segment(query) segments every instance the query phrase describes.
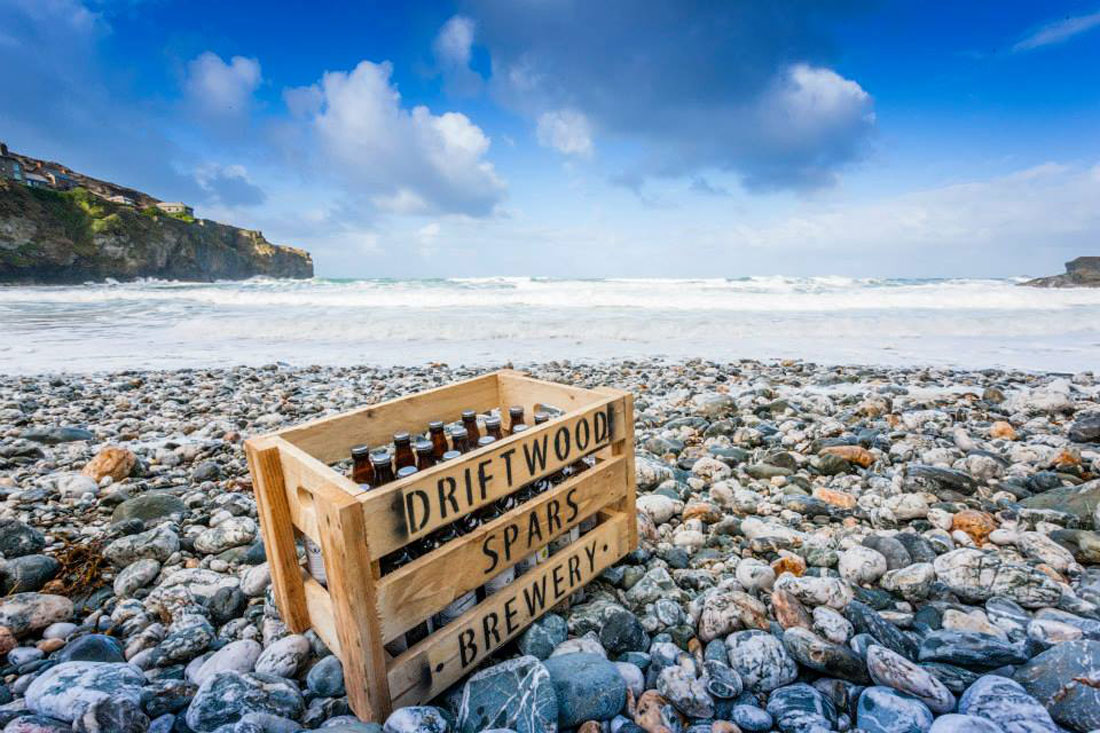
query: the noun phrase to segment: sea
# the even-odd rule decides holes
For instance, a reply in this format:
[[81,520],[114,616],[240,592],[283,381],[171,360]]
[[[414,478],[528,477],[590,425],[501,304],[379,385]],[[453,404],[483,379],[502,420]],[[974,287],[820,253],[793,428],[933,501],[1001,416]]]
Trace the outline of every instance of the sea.
[[149,280],[61,286],[0,286],[0,372],[9,374],[70,373],[285,363],[292,365],[522,364],[553,360],[598,361],[621,358],[798,359],[820,363],[1017,369],[1062,372],[1100,369],[1100,289],[1037,289],[1017,286],[1022,279],[872,279],[774,276],[725,279],[560,279],[529,277],[403,280],[369,279],[252,280],[202,283]]

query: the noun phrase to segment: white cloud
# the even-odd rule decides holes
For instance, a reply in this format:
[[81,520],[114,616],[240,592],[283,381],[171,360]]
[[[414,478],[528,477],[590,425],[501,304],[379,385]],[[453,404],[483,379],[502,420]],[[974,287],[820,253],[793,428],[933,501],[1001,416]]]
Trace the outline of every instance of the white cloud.
[[345,184],[349,195],[367,199],[381,209],[403,214],[460,213],[482,216],[489,214],[504,195],[505,185],[486,156],[490,147],[489,137],[463,114],[452,112],[436,115],[423,105],[407,110],[401,106],[401,96],[391,81],[392,67],[388,62],[379,64],[363,61],[351,72],[326,72],[318,86],[321,104],[309,120],[326,168]]
[[1015,257],[1020,261],[1045,248],[1087,249],[1100,231],[1100,210],[1094,204],[1100,197],[1100,167],[1084,168],[1048,163],[995,178],[948,185],[866,203],[815,206],[802,214],[759,225],[737,224],[729,232],[729,243],[790,253],[809,250],[841,256],[853,253],[870,260],[901,256],[922,262],[950,257],[988,262],[991,255]]
[[473,20],[465,16],[457,15],[449,19],[442,27],[434,40],[433,47],[437,60],[441,63],[463,67],[468,66],[470,62],[475,29],[475,24]]
[[239,121],[246,118],[251,109],[254,93],[261,81],[261,69],[258,60],[235,55],[228,64],[215,53],[208,51],[189,62],[184,87],[186,101],[197,114],[209,121],[220,123]]
[[1012,50],[1017,52],[1030,50],[1063,42],[1079,34],[1096,27],[1100,26],[1100,11],[1090,14],[1065,18],[1042,27],[1014,45]]
[[195,180],[207,194],[212,205],[216,205],[229,209],[241,206],[258,206],[266,200],[266,193],[252,181],[245,166],[239,164],[223,165],[215,163],[208,163],[198,167],[195,173]]
[[447,83],[449,91],[461,94],[472,94],[480,88],[482,79],[470,66],[472,58],[472,51],[476,27],[475,22],[467,16],[454,15],[441,28],[433,42],[433,51],[437,64]]
[[563,109],[543,113],[538,117],[536,134],[540,145],[555,149],[564,154],[590,158],[594,150],[591,125],[584,113],[569,109]]

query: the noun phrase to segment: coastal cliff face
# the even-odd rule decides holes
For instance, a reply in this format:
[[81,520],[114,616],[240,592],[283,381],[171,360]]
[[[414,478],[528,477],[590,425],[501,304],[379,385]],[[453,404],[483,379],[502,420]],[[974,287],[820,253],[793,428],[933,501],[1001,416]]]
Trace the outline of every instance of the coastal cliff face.
[[0,181],[0,283],[63,284],[110,278],[125,280],[146,277],[186,280],[242,279],[258,275],[285,278],[308,278],[313,276],[313,263],[308,251],[270,243],[260,233],[209,221],[174,216],[149,208],[140,210],[132,206],[111,203],[80,189],[64,192],[31,188],[8,181]]
[[1060,288],[1077,287],[1100,287],[1100,256],[1082,256],[1064,264],[1067,271],[1063,274],[1039,278],[1022,283],[1022,285],[1034,287]]

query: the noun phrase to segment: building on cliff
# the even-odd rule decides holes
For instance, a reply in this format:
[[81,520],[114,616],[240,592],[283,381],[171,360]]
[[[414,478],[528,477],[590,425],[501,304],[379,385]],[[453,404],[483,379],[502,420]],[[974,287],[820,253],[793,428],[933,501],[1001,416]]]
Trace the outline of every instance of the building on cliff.
[[181,202],[158,202],[155,207],[168,214],[172,214],[176,215],[181,214],[188,216],[193,216],[193,208]]

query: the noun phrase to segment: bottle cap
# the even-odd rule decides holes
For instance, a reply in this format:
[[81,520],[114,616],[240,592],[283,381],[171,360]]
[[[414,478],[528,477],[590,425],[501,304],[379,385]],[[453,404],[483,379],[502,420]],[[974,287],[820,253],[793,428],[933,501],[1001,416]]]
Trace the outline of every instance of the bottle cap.
[[353,458],[360,458],[369,456],[369,450],[367,445],[363,444],[352,446],[351,450],[351,454]]
[[549,420],[550,416],[548,412],[543,411],[535,412],[534,419],[536,424],[540,424],[545,422]]
[[501,419],[499,415],[489,415],[485,420],[485,425],[489,428],[493,428],[500,427],[501,423]]
[[418,472],[417,466],[409,466],[405,466],[401,468],[397,471],[397,478],[403,478],[412,475]]
[[509,414],[514,417],[523,415],[524,410],[523,406],[516,405],[509,408]]
[[418,439],[413,446],[416,452],[421,453],[432,452],[433,446],[431,442],[425,439]]
[[513,433],[520,432],[527,430],[529,426],[523,423],[517,423],[511,427]]
[[464,422],[465,421],[476,419],[476,410],[469,409],[462,411],[461,416]]
[[479,437],[478,442],[478,446],[480,447],[492,444],[492,443],[496,442],[496,438],[489,435]]
[[457,426],[451,429],[451,436],[454,438],[468,438],[468,432],[465,427]]
[[443,421],[437,420],[433,420],[428,423],[429,429],[433,431],[438,431],[443,429],[444,425]]
[[410,442],[410,434],[406,431],[399,431],[393,435],[394,442],[403,444]]
[[370,459],[373,464],[380,465],[388,464],[391,459],[390,453],[388,449],[383,448],[375,451],[370,454]]
[[449,450],[442,455],[441,460],[445,461],[452,460],[461,456],[461,452],[454,450]]

